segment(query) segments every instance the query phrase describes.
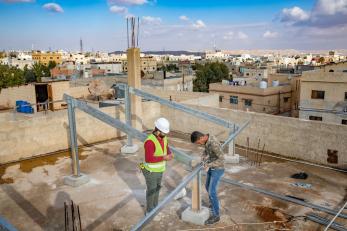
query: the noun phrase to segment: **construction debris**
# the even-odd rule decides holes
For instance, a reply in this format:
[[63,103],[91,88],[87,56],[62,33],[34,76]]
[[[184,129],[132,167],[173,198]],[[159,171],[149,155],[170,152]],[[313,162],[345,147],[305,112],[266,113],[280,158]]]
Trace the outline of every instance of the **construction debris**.
[[308,178],[308,174],[304,172],[298,172],[300,173],[296,173],[292,175],[291,174],[291,178],[298,179],[307,179]]

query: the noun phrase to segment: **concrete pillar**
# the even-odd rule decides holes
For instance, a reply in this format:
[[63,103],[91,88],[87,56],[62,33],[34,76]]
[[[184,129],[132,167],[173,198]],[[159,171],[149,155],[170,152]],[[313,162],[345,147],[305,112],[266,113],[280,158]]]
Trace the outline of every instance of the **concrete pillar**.
[[193,178],[192,187],[192,203],[191,207],[188,207],[182,214],[182,220],[191,223],[199,225],[204,225],[205,221],[209,218],[209,209],[205,207],[201,206],[201,173],[200,171],[194,179]]
[[[128,75],[128,86],[139,89],[141,89],[141,77],[140,48],[129,48],[127,51]],[[132,127],[133,127],[141,131],[143,130],[142,125],[142,99],[132,94],[130,94],[131,123]],[[137,145],[132,143],[132,139],[128,137],[128,141],[126,145],[121,148],[121,152],[125,154],[131,154],[136,153],[139,149]],[[124,94],[128,94],[127,90]],[[129,109],[127,106],[125,110]]]
[[[141,89],[141,70],[140,49],[138,48],[130,48],[127,50],[128,70],[128,86],[136,88]],[[137,129],[142,131],[143,130],[142,125],[142,109],[141,98],[131,94],[131,100],[132,122],[132,126]]]

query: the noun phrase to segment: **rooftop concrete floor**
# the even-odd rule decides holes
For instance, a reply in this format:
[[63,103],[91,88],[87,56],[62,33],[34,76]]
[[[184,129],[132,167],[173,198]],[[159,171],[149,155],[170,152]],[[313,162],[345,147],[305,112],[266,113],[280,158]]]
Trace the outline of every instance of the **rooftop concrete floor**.
[[[4,166],[0,167],[0,215],[9,221],[19,230],[64,230],[64,201],[72,200],[80,206],[82,225],[83,230],[128,230],[143,217],[145,206],[145,183],[143,175],[137,168],[137,164],[143,160],[143,148],[135,155],[123,155],[119,153],[120,147],[126,143],[124,139],[81,148],[81,171],[90,176],[91,182],[77,188],[70,187],[63,184],[63,176],[71,174],[71,162],[67,152],[56,155]],[[240,164],[227,166],[225,177],[235,179],[243,182],[285,195],[290,195],[303,198],[310,202],[332,208],[338,208],[347,197],[347,179],[345,174],[325,169],[289,162],[279,162],[268,158],[259,166],[251,166],[249,161],[243,158]],[[209,228],[227,227],[223,230],[319,230],[323,227],[298,217],[293,221],[279,225],[267,224],[240,224],[239,229],[233,225],[237,223],[258,223],[287,220],[291,216],[301,216],[313,210],[301,206],[270,198],[263,195],[236,187],[221,183],[219,193],[221,204],[221,222]],[[190,187],[185,198],[170,202],[143,230],[174,230],[205,229],[208,227],[201,227],[189,224],[180,220],[181,212],[190,205]],[[168,194],[188,172],[184,165],[173,160],[169,165],[163,179],[163,187],[161,191],[161,198]],[[178,138],[174,138],[170,140],[175,146],[198,154],[201,149]],[[292,174],[304,171],[310,176],[305,180],[297,180],[290,178]],[[306,189],[289,185],[295,182],[303,182],[312,184],[312,188]],[[207,195],[203,190],[203,204],[207,203]],[[324,217],[332,218],[323,213],[316,213]],[[338,222],[347,224],[345,220],[338,219]]]

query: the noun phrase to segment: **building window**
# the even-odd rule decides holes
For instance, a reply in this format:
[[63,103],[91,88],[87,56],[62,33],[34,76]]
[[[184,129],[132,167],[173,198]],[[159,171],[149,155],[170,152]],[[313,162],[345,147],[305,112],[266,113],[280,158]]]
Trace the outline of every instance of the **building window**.
[[252,100],[250,99],[245,99],[244,104],[246,106],[250,106],[248,107],[252,106]]
[[343,119],[342,122],[343,125],[347,125],[347,119]]
[[345,101],[347,101],[347,92],[345,92]]
[[223,100],[224,96],[219,96],[219,102],[223,102]]
[[325,91],[312,90],[311,97],[311,99],[324,99],[325,95]]
[[285,103],[287,103],[288,102],[290,97],[285,97],[283,98]]
[[309,116],[309,120],[322,121],[322,117],[316,116]]
[[238,104],[238,96],[230,96],[230,104]]

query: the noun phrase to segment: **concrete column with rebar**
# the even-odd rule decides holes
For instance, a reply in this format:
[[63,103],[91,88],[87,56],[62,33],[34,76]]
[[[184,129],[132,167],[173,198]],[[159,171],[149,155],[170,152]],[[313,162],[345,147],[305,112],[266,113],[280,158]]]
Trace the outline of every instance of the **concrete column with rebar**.
[[[125,103],[126,123],[131,126],[139,130],[142,130],[142,105],[141,98],[134,95],[129,95],[129,86],[136,88],[141,88],[141,78],[140,53],[140,49],[132,47],[128,49],[127,54],[127,61],[128,81],[128,85],[125,85]],[[125,154],[131,154],[136,153],[139,149],[137,145],[132,143],[132,137],[128,133],[128,140],[126,145],[121,148],[121,152]]]

